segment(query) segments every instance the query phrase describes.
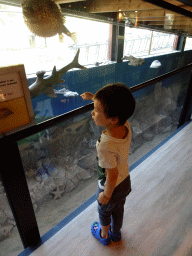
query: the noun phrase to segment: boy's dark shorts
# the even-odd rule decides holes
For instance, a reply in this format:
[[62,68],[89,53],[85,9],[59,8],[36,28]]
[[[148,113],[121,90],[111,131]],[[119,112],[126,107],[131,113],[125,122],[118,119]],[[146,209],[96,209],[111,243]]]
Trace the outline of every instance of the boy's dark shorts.
[[[111,198],[110,199],[107,205],[103,205],[98,203],[98,211],[111,211],[113,207],[121,201],[125,201],[126,197],[128,196],[131,191],[131,184],[130,175],[126,178],[115,188]],[[98,199],[99,194],[105,190],[101,189],[98,187],[96,194],[96,198]]]

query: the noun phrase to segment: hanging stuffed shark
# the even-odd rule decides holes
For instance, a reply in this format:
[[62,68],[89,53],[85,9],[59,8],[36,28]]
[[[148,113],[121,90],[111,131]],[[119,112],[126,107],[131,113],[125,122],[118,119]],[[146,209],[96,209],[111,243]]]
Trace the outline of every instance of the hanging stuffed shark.
[[129,61],[128,65],[133,66],[140,66],[144,64],[145,64],[145,59],[141,58],[137,58],[131,55],[129,56],[125,56],[121,59],[124,60],[128,60]]
[[[29,86],[30,93],[32,98],[33,98],[43,93],[50,97],[57,97],[54,90],[55,85],[56,85],[60,84],[64,82],[64,80],[62,80],[62,76],[69,70],[73,68],[86,69],[88,69],[78,63],[78,59],[80,50],[78,48],[78,50],[72,62],[66,66],[61,69],[57,71],[55,65],[54,67],[51,75],[44,78],[45,71],[40,71],[36,73],[37,77],[37,79],[33,84]],[[65,87],[61,85],[59,85],[62,87]]]

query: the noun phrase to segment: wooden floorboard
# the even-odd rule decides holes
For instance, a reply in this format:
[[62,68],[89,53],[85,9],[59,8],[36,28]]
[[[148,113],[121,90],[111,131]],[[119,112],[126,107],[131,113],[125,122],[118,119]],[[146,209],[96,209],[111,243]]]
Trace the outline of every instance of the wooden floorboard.
[[93,221],[98,221],[97,202],[95,202],[52,237],[40,247],[31,254],[34,256],[47,256],[51,255],[64,256],[80,255],[101,256],[112,255],[149,256],[155,255],[162,256],[179,256],[183,255],[188,256],[192,255],[192,123],[190,123],[161,147],[151,155],[131,172],[132,190],[131,194],[126,198],[124,222],[122,230],[122,240],[118,242],[111,242],[109,246],[104,246],[91,235],[90,228]]

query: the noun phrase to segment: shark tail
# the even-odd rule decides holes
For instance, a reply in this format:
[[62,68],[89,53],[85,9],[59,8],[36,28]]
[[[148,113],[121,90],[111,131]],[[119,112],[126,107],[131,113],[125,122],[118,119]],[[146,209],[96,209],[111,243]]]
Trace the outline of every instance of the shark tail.
[[78,49],[76,54],[72,62],[58,71],[57,70],[57,75],[59,78],[57,79],[61,79],[64,74],[67,73],[68,70],[75,68],[83,69],[83,70],[87,69],[87,68],[79,64],[78,60],[80,51],[80,49]]
[[80,51],[80,50],[79,48],[72,62],[71,61],[71,65],[74,66],[71,68],[78,68],[83,69],[87,69],[87,68],[79,64],[78,60]]

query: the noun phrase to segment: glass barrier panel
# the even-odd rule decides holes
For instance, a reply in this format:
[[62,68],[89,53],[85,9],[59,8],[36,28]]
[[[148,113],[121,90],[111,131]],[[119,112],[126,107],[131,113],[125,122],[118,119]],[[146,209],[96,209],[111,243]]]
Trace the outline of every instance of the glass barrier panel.
[[129,88],[159,76],[181,67],[184,63],[188,64],[187,55],[184,56],[170,55],[160,56],[156,59],[156,57],[150,58],[145,58],[144,62],[138,64],[139,58],[134,65],[129,62],[118,63],[114,63],[107,65],[99,65],[96,67],[90,67],[85,70],[75,70],[69,71],[61,77],[65,81],[61,84],[48,86],[48,84],[44,86],[47,77],[46,75],[51,75],[51,73],[46,73],[45,78],[41,84],[42,88],[35,96],[33,93],[34,83],[36,83],[36,77],[28,78],[29,89],[31,93],[32,102],[36,123],[39,123],[81,107],[91,103],[91,101],[83,101],[80,95],[85,92],[92,92],[93,94],[101,88],[110,83],[119,82],[125,83]]
[[0,255],[3,256],[16,256],[24,250],[24,248],[17,228],[11,208],[10,208],[8,200],[0,177]]
[[185,98],[188,85],[190,77],[190,70],[186,70],[179,73],[154,84],[153,84],[134,93],[136,100],[136,109],[133,116],[131,117],[130,122],[132,129],[132,139],[130,151],[129,162],[130,166],[151,150],[170,135],[177,129],[183,105]]
[[[52,92],[54,92],[54,98],[51,93],[49,94],[42,93],[32,98],[32,103],[35,116],[36,123],[40,123],[44,121],[73,110],[86,105],[92,103],[92,101],[84,101],[80,95],[85,92],[92,92],[93,94],[99,89],[111,82],[115,82],[117,78],[115,78],[116,72],[116,68],[115,64],[92,68],[85,70],[76,70],[71,72],[67,72],[63,78],[65,80],[64,84],[55,86]],[[31,92],[30,86],[36,82],[36,78],[28,79],[29,88]],[[123,70],[128,68],[125,65],[122,69]],[[124,79],[121,75],[121,80]]]
[[96,141],[101,132],[100,128],[95,125],[92,119],[90,110],[88,113],[72,118],[60,124],[18,142],[21,157],[24,168],[29,189],[41,236],[43,235],[91,197],[95,193],[97,186],[97,177],[96,172],[97,168],[96,155]]

